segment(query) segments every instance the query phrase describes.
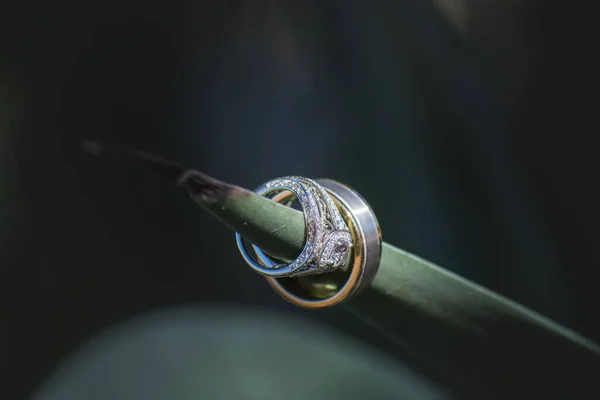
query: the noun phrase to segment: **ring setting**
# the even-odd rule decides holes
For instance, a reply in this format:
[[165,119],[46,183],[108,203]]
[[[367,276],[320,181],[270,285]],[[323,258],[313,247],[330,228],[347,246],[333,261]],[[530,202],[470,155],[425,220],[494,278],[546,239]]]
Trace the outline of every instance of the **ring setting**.
[[240,234],[236,233],[236,239],[239,251],[246,262],[253,270],[264,276],[275,292],[288,301],[298,306],[311,309],[331,307],[349,300],[369,287],[379,268],[382,252],[382,236],[377,218],[368,204],[356,191],[336,181],[328,179],[312,180],[304,177],[293,176],[274,179],[260,186],[254,192],[281,204],[291,207],[296,199],[300,202],[305,221],[305,244],[298,257],[289,264],[274,258],[255,245],[248,243]]
[[[291,192],[297,198],[304,213],[306,226],[306,240],[305,245],[299,256],[293,261],[287,264],[273,258],[254,245],[251,246],[256,257],[251,256],[244,238],[236,232],[236,240],[241,253],[248,264],[258,273],[265,276],[281,278],[286,277],[295,277],[332,272],[347,265],[353,244],[353,239],[348,227],[331,197],[323,187],[313,180],[304,177],[290,176],[275,179],[265,183],[255,190],[257,194],[272,198],[283,191]],[[291,206],[295,198],[289,195],[284,204]]]

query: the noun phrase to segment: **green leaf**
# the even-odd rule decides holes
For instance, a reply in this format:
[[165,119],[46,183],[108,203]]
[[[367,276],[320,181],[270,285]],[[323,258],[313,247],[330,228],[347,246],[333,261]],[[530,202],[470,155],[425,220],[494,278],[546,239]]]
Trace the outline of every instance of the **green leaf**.
[[[591,341],[535,312],[427,261],[384,242],[380,267],[370,289],[340,306],[396,344],[406,354],[412,354],[430,370],[446,377],[473,392],[501,398],[529,395],[554,398],[568,388],[569,393],[576,387],[597,387],[595,380],[600,367],[600,347]],[[230,228],[273,255],[292,260],[302,250],[304,239],[304,219],[301,212],[281,205],[234,185],[220,181],[199,172],[187,170],[171,162],[129,151],[121,154],[145,163],[166,174],[177,183],[188,188],[193,198],[204,208]]]

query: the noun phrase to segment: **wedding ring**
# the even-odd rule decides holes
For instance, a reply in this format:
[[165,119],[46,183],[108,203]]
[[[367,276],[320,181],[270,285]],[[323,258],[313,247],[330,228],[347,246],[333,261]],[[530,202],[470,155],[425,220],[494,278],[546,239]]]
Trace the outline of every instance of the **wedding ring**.
[[[280,278],[287,277],[297,277],[332,272],[347,264],[353,243],[352,236],[348,227],[328,192],[316,182],[308,178],[292,176],[280,178],[267,182],[256,189],[255,193],[271,198],[281,192],[293,194],[299,201],[305,217],[306,229],[306,239],[304,247],[299,256],[289,264],[283,263],[269,256],[256,246],[252,245],[250,250],[245,239],[236,232],[236,241],[240,252],[248,265],[261,275]],[[286,204],[290,205],[292,198],[288,198]]]
[[367,288],[371,283],[377,272],[381,258],[382,237],[378,222],[374,213],[367,203],[357,192],[345,185],[329,179],[312,180],[307,178],[293,176],[275,179],[260,186],[255,192],[290,207],[294,200],[298,199],[304,213],[306,225],[306,241],[303,250],[293,262],[286,264],[267,254],[257,246],[249,244],[243,237],[236,233],[237,245],[245,261],[257,272],[265,276],[272,288],[287,301],[304,308],[319,308],[330,307],[346,301]]
[[[381,259],[382,247],[382,237],[378,221],[374,213],[366,201],[355,191],[347,186],[335,181],[327,179],[321,179],[316,181],[330,194],[342,217],[349,227],[353,240],[353,245],[348,267],[331,273],[319,275],[294,278],[281,278],[267,277],[267,281],[279,295],[288,301],[300,307],[313,309],[331,307],[347,301],[369,287],[378,270]],[[283,193],[272,200],[286,202],[289,196]]]

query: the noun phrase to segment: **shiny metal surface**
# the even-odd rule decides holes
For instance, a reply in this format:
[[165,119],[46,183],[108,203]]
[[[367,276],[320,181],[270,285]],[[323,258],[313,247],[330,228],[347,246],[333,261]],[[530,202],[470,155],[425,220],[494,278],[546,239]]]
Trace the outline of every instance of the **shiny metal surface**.
[[[257,194],[273,199],[278,193],[285,192],[295,196],[301,204],[306,226],[306,235],[304,247],[298,256],[290,263],[286,263],[271,257],[255,245],[249,246],[245,238],[236,232],[236,241],[241,254],[248,265],[259,274],[272,277],[295,277],[333,272],[347,265],[353,244],[352,236],[347,225],[330,195],[326,190],[313,180],[304,177],[291,176],[274,179],[265,183],[255,190]],[[285,204],[290,205],[289,201],[287,196]]]
[[349,213],[358,229],[359,233],[362,237],[364,248],[364,258],[362,266],[362,273],[357,287],[354,293],[358,293],[368,287],[374,278],[378,270],[381,259],[382,247],[382,235],[379,223],[374,212],[363,197],[351,188],[334,180],[326,179],[322,179],[317,181],[330,192],[342,205]]
[[[350,229],[354,242],[350,265],[347,270],[322,275],[291,279],[287,278],[282,279],[267,277],[268,281],[277,293],[290,302],[303,308],[320,308],[331,307],[346,301],[362,291],[369,286],[377,272],[381,258],[381,249],[382,237],[379,224],[374,213],[365,200],[354,190],[338,182],[327,179],[321,179],[316,181],[329,192]],[[280,202],[284,202],[287,196],[283,195],[273,199]]]

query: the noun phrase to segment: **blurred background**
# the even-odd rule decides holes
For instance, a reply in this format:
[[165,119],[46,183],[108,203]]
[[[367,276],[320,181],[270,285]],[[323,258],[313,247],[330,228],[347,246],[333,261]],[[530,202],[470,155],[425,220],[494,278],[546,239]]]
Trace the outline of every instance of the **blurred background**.
[[[168,157],[232,183],[252,188],[271,178],[290,174],[334,178],[352,186],[368,199],[379,218],[385,240],[511,298],[595,340],[600,340],[596,306],[600,300],[595,280],[599,257],[596,247],[600,220],[595,135],[598,125],[593,104],[596,94],[594,57],[596,26],[584,3],[482,0],[283,1],[155,2],[130,1],[46,2],[25,0],[0,5],[0,292],[3,300],[0,309],[1,398],[19,399],[30,395],[65,357],[105,329],[156,310],[190,305],[223,306],[302,317],[403,364],[403,353],[341,309],[310,313],[282,302],[263,279],[245,267],[235,248],[233,234],[197,207],[186,195],[149,173],[92,158],[79,150],[83,139],[108,139]],[[415,369],[414,374],[451,394],[454,384]]]

